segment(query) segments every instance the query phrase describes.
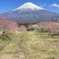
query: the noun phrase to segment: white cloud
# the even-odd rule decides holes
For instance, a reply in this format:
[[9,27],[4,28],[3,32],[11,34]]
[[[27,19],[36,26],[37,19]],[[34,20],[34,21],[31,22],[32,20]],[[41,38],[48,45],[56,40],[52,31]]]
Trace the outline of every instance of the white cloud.
[[49,7],[52,7],[52,5],[49,5]]
[[44,7],[42,5],[39,7]]
[[54,3],[54,4],[51,5],[54,7],[55,7],[59,8],[59,4]]
[[43,5],[46,6],[46,4]]
[[44,4],[39,6],[42,7],[42,8],[48,4]]

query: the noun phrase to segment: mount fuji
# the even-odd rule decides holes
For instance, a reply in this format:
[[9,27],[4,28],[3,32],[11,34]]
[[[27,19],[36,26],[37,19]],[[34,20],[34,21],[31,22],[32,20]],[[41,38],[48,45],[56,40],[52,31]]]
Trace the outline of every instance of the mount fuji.
[[59,14],[54,12],[48,11],[45,9],[30,2],[28,2],[15,9],[11,11],[1,14],[3,16],[7,19],[10,19],[16,22],[21,23],[35,23],[47,20],[54,21],[58,21],[59,17]]

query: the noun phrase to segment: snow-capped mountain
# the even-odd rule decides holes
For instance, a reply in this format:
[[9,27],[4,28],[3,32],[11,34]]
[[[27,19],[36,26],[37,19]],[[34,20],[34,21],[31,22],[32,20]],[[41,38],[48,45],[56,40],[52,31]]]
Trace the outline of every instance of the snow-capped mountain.
[[44,10],[44,9],[30,2],[28,2],[24,4],[17,8],[11,11],[18,11],[16,10],[20,11],[19,10],[23,11],[26,10],[24,11],[31,10]]
[[1,16],[2,14],[5,18],[10,19],[19,23],[35,23],[46,20],[58,21],[59,17],[59,14],[57,13],[52,12],[48,11],[43,8],[36,5],[30,2],[28,2],[15,9],[11,11],[1,14]]

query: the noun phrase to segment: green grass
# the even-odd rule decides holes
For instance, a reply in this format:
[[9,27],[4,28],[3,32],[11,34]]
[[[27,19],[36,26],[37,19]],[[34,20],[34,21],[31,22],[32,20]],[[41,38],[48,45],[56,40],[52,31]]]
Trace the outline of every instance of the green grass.
[[[22,32],[17,32],[10,34],[5,34],[8,36],[3,40],[4,39],[0,39],[1,40],[3,41],[0,41],[1,42],[3,43],[0,43],[0,46],[4,44],[4,43],[10,39],[11,39],[11,42],[5,47],[4,48],[0,53],[0,55],[1,59],[2,59],[1,55],[4,56],[2,55],[8,54],[10,56],[10,54],[14,57],[9,57],[11,58],[10,59],[16,58],[14,59],[54,59],[59,58],[58,55],[59,57],[59,38],[57,37],[53,37],[50,35],[48,34],[50,33],[45,32],[47,33],[42,33],[34,31],[20,31]],[[3,37],[5,37],[4,35]]]

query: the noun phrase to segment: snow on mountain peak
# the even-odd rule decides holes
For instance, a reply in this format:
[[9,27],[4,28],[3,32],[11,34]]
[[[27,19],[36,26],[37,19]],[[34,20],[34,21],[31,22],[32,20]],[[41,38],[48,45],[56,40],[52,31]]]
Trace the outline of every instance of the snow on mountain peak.
[[24,10],[28,10],[26,9],[35,10],[44,10],[44,8],[38,6],[30,2],[28,2],[15,9],[12,11],[21,10],[21,11]]

